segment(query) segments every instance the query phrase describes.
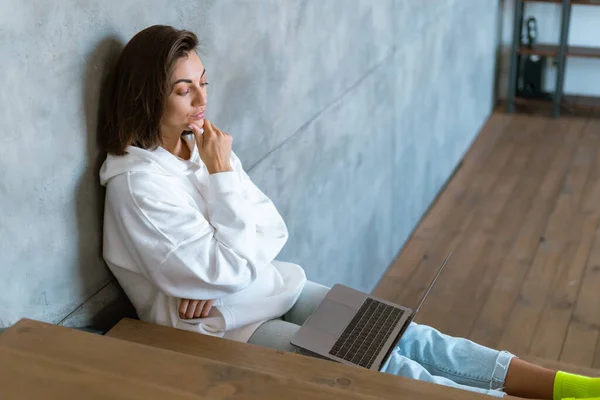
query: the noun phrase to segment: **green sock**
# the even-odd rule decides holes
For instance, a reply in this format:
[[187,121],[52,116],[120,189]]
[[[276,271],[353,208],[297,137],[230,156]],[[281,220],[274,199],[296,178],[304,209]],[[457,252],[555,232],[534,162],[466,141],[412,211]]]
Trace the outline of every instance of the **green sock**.
[[593,378],[559,371],[556,376],[554,384],[553,400],[576,399],[590,399],[600,397],[600,378]]
[[564,398],[561,400],[600,400],[600,397],[588,398],[583,399],[579,398],[574,398],[570,397],[568,398]]

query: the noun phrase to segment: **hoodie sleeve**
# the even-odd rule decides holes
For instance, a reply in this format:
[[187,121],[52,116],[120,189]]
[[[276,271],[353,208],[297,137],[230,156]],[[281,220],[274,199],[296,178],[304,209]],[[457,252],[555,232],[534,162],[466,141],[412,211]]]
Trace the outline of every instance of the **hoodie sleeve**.
[[[233,152],[232,154],[232,163],[235,173],[231,179],[237,182],[231,184],[231,187],[236,187],[238,179],[241,186],[243,204],[237,205],[239,210],[247,210],[254,218],[256,225],[256,256],[263,265],[272,262],[285,244],[288,238],[288,231],[285,222],[272,202],[252,181],[243,168],[241,162]],[[212,181],[220,179],[224,175],[220,174],[216,174],[209,177]],[[215,220],[211,213],[210,221],[214,224]],[[213,204],[210,209],[213,210],[219,204]]]
[[121,229],[143,273],[170,297],[216,299],[244,289],[254,281],[259,270],[273,260],[287,239],[287,230],[275,208],[267,198],[258,196],[253,188],[242,181],[243,174],[238,171],[209,175],[209,192],[204,194],[208,210],[208,220],[197,208],[184,190],[175,191],[173,186],[162,185],[152,177],[142,173],[127,174],[127,198],[120,201],[120,211]]

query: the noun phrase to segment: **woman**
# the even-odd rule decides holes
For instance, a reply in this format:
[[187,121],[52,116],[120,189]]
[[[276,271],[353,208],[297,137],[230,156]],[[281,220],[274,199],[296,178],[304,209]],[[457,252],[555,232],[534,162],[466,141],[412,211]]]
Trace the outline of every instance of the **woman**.
[[[252,182],[231,150],[232,138],[204,118],[207,105],[207,73],[196,52],[197,38],[193,33],[164,26],[152,26],[138,33],[125,47],[116,65],[113,84],[106,114],[106,149],[108,156],[100,172],[101,182],[107,187],[104,232],[104,258],[143,320],[197,332],[291,351],[290,338],[327,293],[327,288],[307,281],[302,267],[274,260],[288,238],[286,226],[272,203]],[[527,363],[508,353],[492,350],[462,339],[448,337],[427,326],[412,324],[382,371],[390,373],[498,396],[508,394],[533,398],[583,397],[596,395],[596,380],[544,369]]]

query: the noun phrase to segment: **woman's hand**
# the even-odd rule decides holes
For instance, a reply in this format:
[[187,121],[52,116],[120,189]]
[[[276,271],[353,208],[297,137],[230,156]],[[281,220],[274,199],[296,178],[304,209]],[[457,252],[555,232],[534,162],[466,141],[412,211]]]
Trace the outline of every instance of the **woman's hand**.
[[193,131],[200,156],[202,160],[207,167],[210,174],[222,172],[232,171],[230,161],[230,157],[232,149],[232,137],[228,134],[221,131],[213,125],[206,119],[204,119],[203,133],[198,126],[194,124],[190,125]]
[[209,312],[213,305],[215,300],[198,300],[182,299],[179,310],[179,317],[183,319],[203,318],[208,316]]

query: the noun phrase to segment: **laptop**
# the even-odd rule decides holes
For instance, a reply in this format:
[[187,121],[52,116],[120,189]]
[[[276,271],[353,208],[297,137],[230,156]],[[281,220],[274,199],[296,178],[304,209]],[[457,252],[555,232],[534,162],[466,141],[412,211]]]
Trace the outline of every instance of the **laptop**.
[[339,284],[334,285],[321,303],[292,338],[290,343],[300,349],[301,353],[374,370],[380,370],[388,359],[407,328],[415,317],[451,256],[451,252],[443,262],[421,299],[415,310],[395,304]]

